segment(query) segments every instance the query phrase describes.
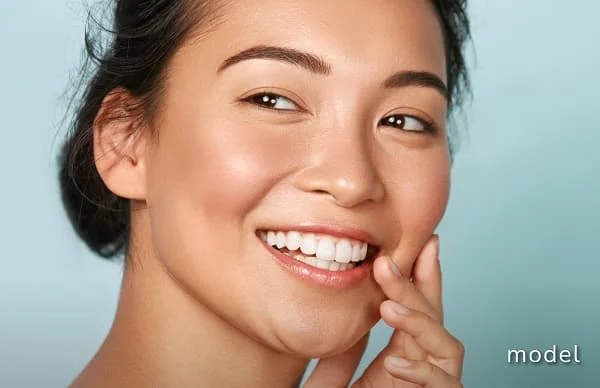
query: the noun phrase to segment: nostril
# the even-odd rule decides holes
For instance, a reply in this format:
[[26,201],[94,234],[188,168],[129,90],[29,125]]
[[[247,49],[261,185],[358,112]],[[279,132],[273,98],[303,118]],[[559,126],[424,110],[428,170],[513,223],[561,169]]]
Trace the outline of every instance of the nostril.
[[313,193],[320,194],[329,194],[329,192],[325,190],[320,190],[321,189],[317,190],[313,190]]

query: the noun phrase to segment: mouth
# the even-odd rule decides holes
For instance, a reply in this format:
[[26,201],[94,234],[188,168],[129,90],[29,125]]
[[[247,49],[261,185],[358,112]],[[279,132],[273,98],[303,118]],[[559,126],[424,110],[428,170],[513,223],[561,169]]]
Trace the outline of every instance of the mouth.
[[349,271],[361,266],[376,257],[380,249],[376,246],[372,245],[365,241],[322,233],[305,232],[294,230],[257,230],[257,236],[270,246],[288,257],[312,267],[327,271],[338,272]]

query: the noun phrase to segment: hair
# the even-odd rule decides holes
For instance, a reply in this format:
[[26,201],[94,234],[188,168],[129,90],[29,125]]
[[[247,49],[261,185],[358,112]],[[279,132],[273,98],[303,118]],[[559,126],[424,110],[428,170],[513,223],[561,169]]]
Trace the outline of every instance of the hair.
[[[139,103],[129,108],[127,113],[145,120],[151,120],[158,107],[167,67],[170,60],[179,47],[201,27],[205,30],[216,18],[216,0],[112,0],[111,16],[113,28],[103,28],[89,11],[85,34],[85,53],[83,65],[72,102],[76,104],[69,133],[59,155],[59,180],[63,206],[76,233],[91,251],[105,258],[113,258],[127,253],[130,228],[130,201],[111,192],[100,177],[94,158],[93,141],[93,128],[96,117],[107,95],[116,89],[123,89],[138,99]],[[444,37],[449,98],[449,113],[462,104],[465,96],[470,90],[469,79],[463,51],[470,38],[470,28],[467,13],[467,0],[431,0],[438,14]],[[109,34],[109,39],[103,42],[101,38],[103,32]]]

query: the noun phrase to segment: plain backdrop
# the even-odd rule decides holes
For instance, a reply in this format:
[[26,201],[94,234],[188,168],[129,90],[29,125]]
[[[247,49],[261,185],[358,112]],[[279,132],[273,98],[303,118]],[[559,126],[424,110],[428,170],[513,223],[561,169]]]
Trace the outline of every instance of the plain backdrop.
[[[462,145],[453,168],[453,189],[448,211],[440,228],[447,327],[466,344],[465,386],[478,388],[563,387],[600,387],[600,281],[600,124],[599,72],[600,68],[600,2],[593,0],[470,0],[475,48],[470,54],[475,98],[462,125]],[[84,9],[78,0],[0,0],[0,323],[0,388],[65,387],[94,354],[108,330],[116,307],[121,275],[121,266],[94,257],[79,243],[67,222],[59,200],[54,156],[63,133],[59,126],[66,103],[61,96],[79,61],[83,38]],[[581,346],[582,365],[507,365],[508,348],[545,349],[554,344],[563,347]],[[380,325],[375,330],[361,369],[377,354],[389,338],[390,330]]]

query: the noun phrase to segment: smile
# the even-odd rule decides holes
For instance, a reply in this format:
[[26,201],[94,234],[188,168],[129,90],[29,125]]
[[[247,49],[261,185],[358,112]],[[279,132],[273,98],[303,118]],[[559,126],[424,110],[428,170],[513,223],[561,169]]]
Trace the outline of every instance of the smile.
[[292,230],[287,232],[277,231],[263,231],[259,232],[260,238],[273,248],[275,248],[284,254],[310,266],[331,271],[345,271],[354,268],[366,259],[369,248],[369,244],[355,240],[343,238],[338,238],[324,234],[308,233],[304,233]]
[[309,233],[291,230],[292,231],[270,231],[259,231],[258,236],[270,246],[287,256],[313,267],[329,271],[347,271],[359,266],[369,258],[374,256],[378,249],[364,242],[353,239],[336,237],[330,235],[318,233]]

